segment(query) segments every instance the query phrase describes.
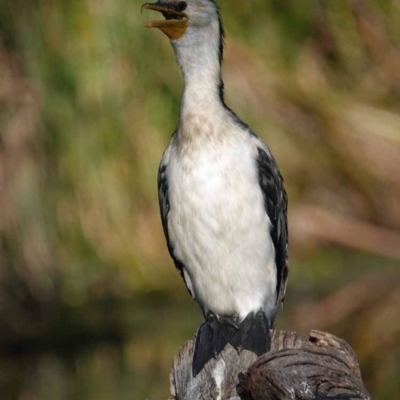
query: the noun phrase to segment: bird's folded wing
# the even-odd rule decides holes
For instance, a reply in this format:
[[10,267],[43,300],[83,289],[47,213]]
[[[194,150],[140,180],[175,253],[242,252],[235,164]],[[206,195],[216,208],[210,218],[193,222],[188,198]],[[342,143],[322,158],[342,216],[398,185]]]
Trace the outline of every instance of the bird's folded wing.
[[272,226],[270,234],[275,248],[275,257],[277,272],[277,304],[284,300],[286,288],[286,284],[288,272],[288,239],[287,216],[287,196],[283,184],[283,180],[276,163],[270,152],[263,145],[258,148],[258,153],[256,158],[258,170],[259,182],[263,195],[265,208],[271,222]]

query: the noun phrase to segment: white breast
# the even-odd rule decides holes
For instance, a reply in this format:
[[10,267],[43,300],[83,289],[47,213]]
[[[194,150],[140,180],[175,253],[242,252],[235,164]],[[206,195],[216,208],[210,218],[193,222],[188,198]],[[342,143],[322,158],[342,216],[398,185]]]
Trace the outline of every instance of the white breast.
[[168,155],[168,173],[170,210],[168,218],[169,235],[177,258],[186,266],[185,274],[194,296],[205,312],[209,310],[218,315],[239,315],[243,319],[251,312],[264,308],[268,317],[275,312],[276,303],[276,270],[274,249],[270,235],[270,221],[265,211],[262,192],[259,187],[255,158],[257,151],[251,136],[245,132],[218,143],[209,139],[197,146],[192,143],[190,151],[180,150],[172,143]]

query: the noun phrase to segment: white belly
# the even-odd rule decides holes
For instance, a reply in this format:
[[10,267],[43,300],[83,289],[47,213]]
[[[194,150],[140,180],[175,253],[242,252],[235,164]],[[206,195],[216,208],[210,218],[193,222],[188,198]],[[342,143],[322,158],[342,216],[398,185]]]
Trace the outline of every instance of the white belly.
[[265,211],[262,192],[259,187],[254,157],[251,153],[251,148],[246,149],[239,143],[225,147],[223,154],[217,153],[212,147],[204,148],[198,152],[170,159],[168,169],[170,211],[168,217],[169,236],[176,256],[186,267],[185,273],[190,282],[195,299],[200,303],[204,312],[211,311],[218,315],[238,315],[242,318],[263,307],[268,317],[274,313],[276,305],[276,277],[275,254],[270,234],[270,221]]

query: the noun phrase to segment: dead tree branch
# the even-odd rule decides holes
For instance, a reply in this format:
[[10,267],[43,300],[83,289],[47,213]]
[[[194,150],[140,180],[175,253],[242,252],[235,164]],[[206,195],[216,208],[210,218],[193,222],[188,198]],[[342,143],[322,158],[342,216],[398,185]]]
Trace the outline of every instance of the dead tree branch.
[[282,332],[273,331],[272,336],[272,347],[270,352],[256,359],[255,355],[247,351],[238,352],[229,344],[216,360],[211,360],[197,376],[193,377],[191,368],[194,342],[189,340],[174,359],[171,375],[171,400],[194,400],[198,399],[233,400],[247,399],[252,400],[356,400],[372,400],[363,384],[357,360],[353,350],[346,342],[330,334],[312,330],[307,338],[294,332]]

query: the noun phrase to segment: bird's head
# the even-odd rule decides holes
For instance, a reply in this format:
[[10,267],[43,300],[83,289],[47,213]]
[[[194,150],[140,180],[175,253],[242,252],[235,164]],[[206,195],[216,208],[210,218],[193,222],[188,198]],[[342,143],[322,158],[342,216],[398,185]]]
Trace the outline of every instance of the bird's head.
[[[148,22],[145,26],[149,28],[159,28],[162,32],[168,36],[171,41],[175,41],[181,39],[195,31],[204,30],[213,25],[219,25],[220,23],[218,8],[216,4],[213,0],[160,0],[154,3],[147,3],[143,4],[141,9],[147,9],[157,11],[163,15],[165,19]],[[219,36],[222,33],[218,32]]]
[[151,28],[158,28],[169,38],[175,53],[177,61],[181,68],[185,82],[185,88],[192,87],[194,92],[204,91],[205,86],[209,85],[212,91],[216,91],[222,98],[222,83],[220,74],[223,51],[223,39],[224,35],[217,4],[212,0],[159,0],[155,3],[144,3],[141,8],[160,12],[164,18],[148,22],[145,26]]

